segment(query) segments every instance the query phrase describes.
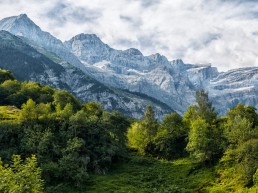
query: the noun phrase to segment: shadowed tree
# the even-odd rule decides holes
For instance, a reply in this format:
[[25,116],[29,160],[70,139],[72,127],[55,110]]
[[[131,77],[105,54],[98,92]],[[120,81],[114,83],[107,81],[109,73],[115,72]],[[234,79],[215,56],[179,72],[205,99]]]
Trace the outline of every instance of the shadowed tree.
[[211,102],[209,100],[208,95],[209,94],[204,91],[205,90],[201,90],[196,92],[196,100],[197,104],[196,109],[197,116],[198,116],[205,120],[206,122],[211,124],[215,119],[216,121],[217,116],[217,112],[216,112],[214,107],[213,107]]

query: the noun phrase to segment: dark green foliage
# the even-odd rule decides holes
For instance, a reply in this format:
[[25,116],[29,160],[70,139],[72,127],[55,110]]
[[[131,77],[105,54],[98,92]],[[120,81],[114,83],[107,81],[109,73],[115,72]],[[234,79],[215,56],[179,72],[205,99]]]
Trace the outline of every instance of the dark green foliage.
[[90,103],[82,105],[74,96],[65,91],[58,91],[46,86],[31,82],[19,82],[15,80],[5,80],[0,86],[4,90],[5,96],[1,102],[2,105],[14,105],[22,109],[15,112],[15,116],[10,114],[11,108],[2,106],[0,109],[0,157],[9,162],[13,154],[19,154],[26,157],[35,154],[42,169],[43,177],[47,184],[52,186],[63,182],[71,184],[75,186],[83,186],[88,179],[89,173],[105,173],[110,167],[115,162],[126,156],[126,130],[130,123],[127,118],[118,113],[106,113],[98,103]]
[[[106,121],[106,126],[110,132],[109,135],[110,135],[112,139],[112,143],[117,147],[121,149],[119,150],[118,151],[118,156],[125,156],[122,154],[127,153],[123,150],[126,148],[127,141],[126,132],[130,125],[130,121],[125,116],[120,113],[115,111],[116,112],[109,113],[105,113],[104,117],[105,123]],[[116,159],[116,157],[112,158],[115,159]]]
[[210,124],[215,120],[217,116],[217,112],[216,112],[214,107],[212,107],[212,103],[209,101],[208,94],[203,90],[199,90],[201,91],[196,92],[196,103],[197,101],[196,112],[197,116],[201,117],[203,119],[208,123]]
[[155,151],[158,157],[169,159],[173,159],[184,156],[186,152],[185,153],[186,142],[185,138],[187,137],[187,131],[184,124],[183,125],[182,119],[177,113],[173,113],[166,116],[165,117],[162,122],[160,126],[154,141],[155,145]]
[[173,159],[187,155],[185,151],[186,143],[187,131],[181,117],[177,113],[173,113],[166,116],[160,125],[155,118],[154,112],[150,106],[148,106],[144,115],[141,121],[135,122],[131,126],[128,131],[127,135],[128,139],[128,143],[130,147],[137,150],[142,154],[146,154],[161,158],[169,159]]
[[254,108],[249,106],[244,106],[240,104],[228,112],[227,121],[225,125],[225,136],[227,140],[228,146],[226,150],[224,155],[221,160],[226,166],[235,168],[235,175],[239,175],[238,176],[244,186],[249,186],[255,184],[255,180],[253,176],[255,176],[256,171],[258,168],[258,136],[257,115]]
[[189,107],[188,111],[185,114],[183,119],[187,127],[189,127],[188,142],[186,149],[189,152],[192,159],[199,162],[204,164],[206,163],[210,163],[213,161],[217,161],[220,157],[223,151],[223,146],[224,142],[222,129],[217,121],[217,114],[211,103],[208,98],[208,94],[203,90],[201,90],[196,93],[196,99],[197,105]]
[[1,121],[0,119],[0,157],[2,157],[2,160],[5,161],[10,160],[11,158],[14,154],[18,154],[20,151],[20,142],[23,135],[23,132],[19,124],[9,121]]
[[146,110],[142,119],[143,124],[145,125],[148,131],[148,135],[151,137],[152,137],[156,134],[157,130],[158,123],[153,110],[151,106],[147,106]]
[[25,103],[28,99],[32,99],[37,103],[45,103],[52,102],[53,100],[53,94],[58,91],[56,91],[47,86],[43,86],[37,83],[31,82],[19,82],[16,80],[8,80],[1,84],[0,85],[0,95],[2,96],[0,99],[0,105],[14,105],[18,107],[22,107],[20,106]]
[[80,101],[78,99],[68,92],[63,90],[59,91],[55,91],[55,92],[53,96],[54,99],[53,104],[57,106],[58,105],[60,105],[61,109],[64,109],[65,107],[68,103],[71,104],[74,109],[75,110],[79,110],[81,107]]
[[[83,105],[72,95],[65,91],[60,91],[32,82],[18,82],[4,72],[3,81],[0,85],[0,156],[4,162],[11,163],[12,156],[18,154],[25,158],[35,154],[42,169],[42,175],[49,192],[73,192],[68,189],[63,191],[58,187],[74,187],[81,188],[85,186],[92,187],[95,179],[106,179],[108,183],[114,183],[110,191],[109,186],[104,188],[105,182],[95,181],[103,189],[95,188],[99,192],[114,192],[120,182],[124,187],[116,190],[123,192],[234,192],[250,187],[254,190],[257,186],[258,153],[258,116],[253,107],[240,104],[228,112],[227,116],[218,118],[208,98],[207,92],[201,91],[196,94],[197,105],[189,108],[182,118],[176,112],[166,116],[160,124],[156,119],[152,107],[148,106],[141,120],[135,121],[130,120],[118,112],[106,112],[99,103],[91,102]],[[191,158],[198,163],[182,160],[178,162],[157,161],[152,158],[131,156],[131,160],[125,159],[128,153],[126,144],[141,153],[150,156],[169,160],[187,156],[185,149],[189,152]],[[35,160],[33,165],[27,175],[20,174],[22,180],[29,177],[33,169],[35,182],[29,185],[32,189],[34,185],[42,190],[42,182],[39,177],[40,171],[35,166]],[[127,164],[131,170],[121,170],[129,172],[123,174],[115,168],[111,174],[109,168],[114,168],[114,163],[120,165],[122,160],[130,160]],[[107,174],[111,181],[103,176],[96,176],[92,174]],[[7,167],[2,167],[3,171],[9,171]],[[111,180],[114,176],[119,183]],[[217,164],[220,159],[220,164],[215,167],[211,166]],[[213,167],[213,171],[209,170],[207,166]],[[91,190],[86,188],[90,192],[94,192],[94,188]]]
[[[75,137],[76,138],[69,139],[67,142],[66,146],[62,151],[62,155],[60,159],[58,160],[59,170],[61,176],[63,181],[69,181],[71,182],[78,187],[82,186],[86,181],[88,178],[87,167],[88,169],[88,163],[90,162],[90,158],[85,151],[86,151],[85,145],[85,141],[82,139]],[[62,175],[65,174],[67,175]]]
[[228,111],[227,116],[229,124],[230,124],[231,121],[234,121],[235,118],[238,117],[247,119],[250,124],[251,122],[251,127],[253,127],[258,126],[258,116],[255,111],[256,109],[254,107],[250,106],[244,106],[244,105],[240,103],[235,107]]
[[9,71],[0,69],[0,83],[1,85],[4,81],[9,80],[14,80],[15,79],[11,72]]

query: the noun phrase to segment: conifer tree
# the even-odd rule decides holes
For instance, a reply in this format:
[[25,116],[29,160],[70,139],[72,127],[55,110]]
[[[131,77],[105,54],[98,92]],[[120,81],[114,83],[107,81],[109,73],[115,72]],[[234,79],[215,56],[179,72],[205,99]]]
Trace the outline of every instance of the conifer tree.
[[197,104],[196,109],[197,116],[201,117],[203,119],[208,123],[212,123],[216,118],[217,116],[217,112],[216,112],[214,107],[213,107],[211,102],[210,101],[208,97],[208,93],[206,92],[202,89],[202,90],[196,92],[196,100]]
[[156,117],[155,119],[155,114],[151,106],[147,106],[147,108],[144,114],[143,118],[142,123],[146,130],[149,140],[152,140],[155,135],[156,135],[158,127],[158,123]]
[[189,115],[185,116],[187,125],[190,127],[188,139],[188,143],[186,149],[190,154],[191,157],[195,160],[202,163],[212,161],[216,157],[221,154],[222,148],[221,142],[222,138],[222,133],[219,127],[215,124],[216,120],[217,114],[212,104],[209,100],[208,95],[204,90],[199,90],[201,91],[196,92],[196,99],[197,105],[194,107],[192,107]]

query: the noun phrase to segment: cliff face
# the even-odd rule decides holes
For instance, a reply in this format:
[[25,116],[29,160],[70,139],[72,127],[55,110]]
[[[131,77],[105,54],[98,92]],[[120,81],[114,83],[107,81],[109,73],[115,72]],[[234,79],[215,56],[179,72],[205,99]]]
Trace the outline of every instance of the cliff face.
[[11,70],[18,80],[25,81],[35,81],[45,85],[49,85],[58,89],[64,89],[76,95],[82,102],[96,101],[102,104],[105,109],[110,110],[118,110],[129,116],[136,118],[140,118],[144,112],[147,105],[152,105],[157,113],[157,118],[161,119],[164,115],[173,111],[173,110],[166,105],[152,98],[122,90],[108,87],[87,75],[83,71],[58,57],[58,56],[42,48],[38,51],[30,45],[27,44],[24,40],[5,31],[0,31],[0,68]]
[[[139,112],[143,112],[146,104],[151,103],[155,105],[159,115],[161,115],[173,109],[181,114],[186,110],[188,106],[195,103],[195,91],[202,89],[208,91],[213,104],[220,114],[224,114],[228,109],[240,102],[252,105],[258,108],[257,86],[258,76],[258,72],[257,68],[248,68],[231,70],[227,72],[219,73],[216,68],[206,65],[185,64],[181,59],[170,61],[165,57],[159,54],[155,54],[148,56],[144,56],[139,50],[132,48],[125,50],[116,50],[104,43],[95,34],[80,34],[65,42],[62,42],[47,32],[43,31],[25,15],[11,17],[0,20],[0,29],[5,30],[21,38],[23,42],[34,48],[40,54],[44,56],[54,63],[59,65],[59,70],[55,73],[49,70],[36,77],[27,79],[34,79],[46,84],[56,85],[57,88],[66,88],[77,95],[81,99],[85,101],[96,100],[100,102],[108,109],[116,109],[127,112],[135,117],[139,117]],[[45,78],[42,74],[48,73],[49,78]],[[126,98],[130,98],[129,103]]]

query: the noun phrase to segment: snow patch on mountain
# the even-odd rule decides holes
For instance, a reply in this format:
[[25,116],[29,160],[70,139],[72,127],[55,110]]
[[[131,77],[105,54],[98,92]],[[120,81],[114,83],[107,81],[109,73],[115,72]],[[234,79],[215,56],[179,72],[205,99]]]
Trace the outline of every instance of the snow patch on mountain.
[[[170,61],[164,56],[158,53],[148,56],[144,56],[138,49],[132,48],[124,50],[117,50],[112,48],[103,42],[94,34],[80,34],[63,43],[59,40],[47,32],[43,31],[25,15],[6,18],[0,21],[0,30],[5,30],[18,36],[22,36],[28,40],[32,46],[36,47],[42,54],[44,49],[50,53],[54,53],[58,58],[50,54],[52,59],[67,68],[71,65],[79,68],[85,73],[109,87],[116,88],[138,93],[144,94],[164,103],[181,114],[186,110],[188,106],[195,103],[195,92],[201,89],[208,91],[211,99],[220,114],[224,114],[228,109],[240,102],[252,105],[258,109],[258,68],[254,67],[237,69],[219,73],[217,69],[208,64],[186,64],[180,59]],[[136,112],[141,102],[144,103],[140,97],[127,103],[121,102],[121,98],[114,96],[110,93],[101,92],[102,103],[108,108],[116,106],[121,109],[126,108],[135,111],[135,116],[138,115]],[[62,79],[69,79],[68,82],[74,93],[83,98],[85,93],[82,90],[94,88],[94,84],[80,85],[79,78],[74,71],[66,74]],[[53,83],[57,81],[49,70],[47,73]],[[91,100],[99,100],[97,96],[91,93]],[[107,97],[112,97],[113,102]]]

